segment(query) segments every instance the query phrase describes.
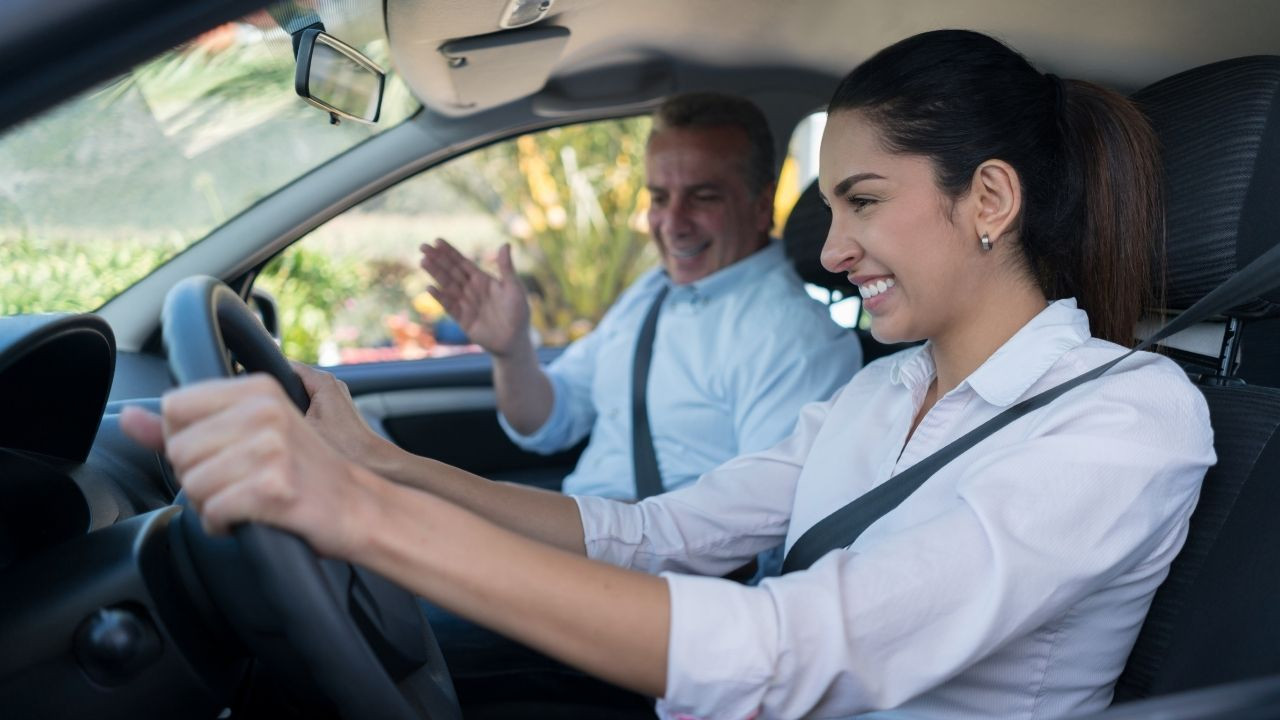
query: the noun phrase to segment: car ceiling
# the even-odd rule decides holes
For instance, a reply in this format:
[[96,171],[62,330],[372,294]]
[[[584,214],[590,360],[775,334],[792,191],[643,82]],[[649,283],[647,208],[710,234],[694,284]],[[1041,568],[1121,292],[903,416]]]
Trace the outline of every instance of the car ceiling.
[[[1131,0],[1022,1],[990,0],[799,0],[791,2],[728,0],[644,0],[553,0],[549,13],[534,27],[557,26],[570,29],[568,39],[550,62],[531,47],[521,61],[519,49],[494,61],[525,75],[541,70],[537,85],[613,65],[644,62],[678,77],[685,67],[799,67],[838,78],[875,51],[899,39],[931,28],[962,27],[994,34],[1018,48],[1044,70],[1101,82],[1126,92],[1178,71],[1221,58],[1253,54],[1280,54],[1280,4],[1266,0],[1209,1]],[[500,19],[510,0],[386,0],[389,35],[397,68],[428,107],[447,114],[465,115],[493,105],[494,83],[501,84],[502,71],[470,87],[453,75],[441,47],[456,39],[498,33]],[[529,92],[514,82],[510,100]],[[611,95],[628,95],[615,85]]]
[[[644,60],[677,78],[686,67],[800,67],[837,78],[874,51],[915,32],[942,27],[967,27],[995,34],[1023,51],[1045,70],[1098,81],[1128,91],[1174,72],[1221,58],[1253,54],[1280,54],[1280,4],[1266,0],[1073,0],[796,0],[788,3],[771,0],[552,0],[549,14],[537,25],[569,28],[569,37],[533,83],[551,83],[609,65]],[[57,4],[35,0],[8,0],[0,5],[0,66],[8,68],[0,82],[0,127],[11,124],[215,22],[258,5],[254,0],[79,0]],[[459,96],[439,48],[450,41],[495,33],[509,0],[385,0],[395,66],[428,106],[447,114],[466,115],[486,108]],[[613,96],[636,96],[653,73],[634,73],[635,88],[614,88]],[[302,4],[341,5],[334,0],[303,0]],[[572,83],[558,89],[573,94]]]

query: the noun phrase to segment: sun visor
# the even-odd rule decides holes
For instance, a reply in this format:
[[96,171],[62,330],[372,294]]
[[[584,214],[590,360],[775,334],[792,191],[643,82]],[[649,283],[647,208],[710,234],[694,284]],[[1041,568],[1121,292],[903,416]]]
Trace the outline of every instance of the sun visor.
[[606,110],[620,114],[645,112],[677,90],[675,75],[669,65],[661,59],[637,60],[630,64],[607,66],[579,72],[553,79],[532,99],[532,108],[535,114],[545,117],[571,116],[582,112]]
[[429,82],[430,90],[423,99],[431,109],[447,115],[468,114],[509,102],[533,94],[543,87],[569,39],[569,29],[560,27],[548,26],[515,30],[449,41],[439,47],[438,72],[431,73],[444,82]]

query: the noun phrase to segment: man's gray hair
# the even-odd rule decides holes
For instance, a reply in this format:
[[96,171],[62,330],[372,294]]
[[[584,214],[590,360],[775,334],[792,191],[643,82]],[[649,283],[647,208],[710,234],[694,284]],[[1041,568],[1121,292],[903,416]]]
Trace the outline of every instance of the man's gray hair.
[[677,95],[667,99],[654,111],[651,135],[667,129],[688,128],[738,127],[747,134],[749,149],[745,162],[745,180],[752,193],[758,193],[777,178],[774,140],[766,119],[759,107],[745,98],[716,92],[697,92]]

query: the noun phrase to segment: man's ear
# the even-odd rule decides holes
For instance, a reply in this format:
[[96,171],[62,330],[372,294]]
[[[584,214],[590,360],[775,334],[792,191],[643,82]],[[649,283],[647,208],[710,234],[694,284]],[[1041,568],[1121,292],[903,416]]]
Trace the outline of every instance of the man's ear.
[[1021,213],[1022,191],[1020,179],[1016,171],[1006,162],[995,158],[984,162],[974,171],[970,195],[974,202],[974,224],[977,236],[988,235],[993,244],[998,244],[1000,239],[1016,230],[1016,223]]

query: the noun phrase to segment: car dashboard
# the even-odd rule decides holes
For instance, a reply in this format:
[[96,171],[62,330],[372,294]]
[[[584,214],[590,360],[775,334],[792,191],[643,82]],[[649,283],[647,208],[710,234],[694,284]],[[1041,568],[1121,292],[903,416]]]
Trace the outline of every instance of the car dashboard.
[[245,675],[247,661],[208,599],[182,548],[182,508],[173,504],[177,484],[159,454],[135,444],[119,430],[118,403],[108,405],[117,354],[110,326],[94,315],[42,315],[0,318],[0,390],[9,410],[0,420],[0,639],[0,708],[16,717],[153,717],[217,716]]

